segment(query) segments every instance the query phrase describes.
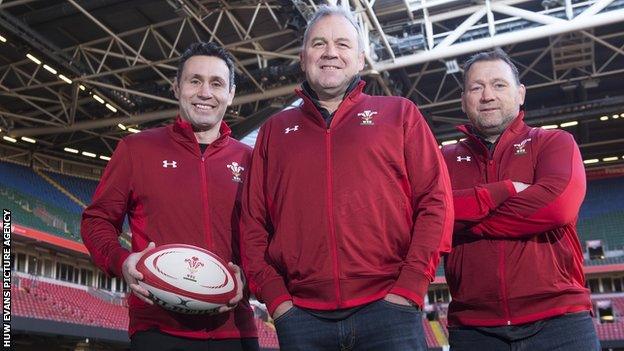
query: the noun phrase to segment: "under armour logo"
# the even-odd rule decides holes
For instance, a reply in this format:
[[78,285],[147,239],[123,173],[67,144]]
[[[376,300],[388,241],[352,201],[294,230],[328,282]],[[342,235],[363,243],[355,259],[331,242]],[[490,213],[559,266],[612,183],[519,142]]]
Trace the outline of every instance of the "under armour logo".
[[163,160],[163,168],[169,168],[167,167],[177,168],[177,163],[176,161],[172,161],[170,162],[166,160]]
[[461,156],[457,156],[457,162],[468,161],[468,162],[471,161],[471,156],[467,156],[463,157]]
[[289,128],[285,128],[285,132],[283,133],[287,134],[292,131],[293,132],[297,131],[299,130],[299,126],[297,125],[293,126],[295,127]]
[[531,141],[531,138],[526,138],[528,139],[524,139],[521,143],[517,144],[513,144],[516,149],[515,154],[518,155],[526,154],[526,150],[525,147],[527,142]]

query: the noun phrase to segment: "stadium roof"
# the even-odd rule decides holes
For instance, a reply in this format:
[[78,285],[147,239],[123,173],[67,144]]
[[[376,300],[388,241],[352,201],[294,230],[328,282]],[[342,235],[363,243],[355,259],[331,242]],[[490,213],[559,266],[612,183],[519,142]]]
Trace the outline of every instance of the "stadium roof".
[[[237,76],[237,94],[233,107],[227,111],[226,119],[239,139],[254,130],[268,117],[294,101],[293,89],[303,80],[298,64],[302,33],[313,10],[321,1],[285,0],[251,1],[181,0],[69,0],[65,2],[26,0],[0,2],[0,154],[0,158],[30,157],[45,166],[49,156],[101,167],[120,139],[129,133],[167,123],[176,114],[177,104],[170,88],[180,53],[192,42],[213,40],[226,46],[236,56]],[[585,159],[598,159],[588,167],[624,163],[624,0],[592,0],[588,1],[530,0],[465,1],[461,0],[356,0],[348,2],[365,28],[365,38],[370,44],[363,75],[369,93],[405,96],[418,104],[440,142],[452,142],[460,137],[453,126],[465,122],[459,103],[461,88],[461,64],[470,54],[499,46],[508,52],[520,70],[521,79],[527,87],[527,121],[534,126],[554,125],[574,133]]]

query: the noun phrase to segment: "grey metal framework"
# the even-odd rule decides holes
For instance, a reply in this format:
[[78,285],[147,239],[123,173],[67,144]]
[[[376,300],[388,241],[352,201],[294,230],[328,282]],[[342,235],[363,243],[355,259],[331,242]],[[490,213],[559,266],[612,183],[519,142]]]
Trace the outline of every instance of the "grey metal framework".
[[[214,41],[228,48],[236,57],[237,95],[233,105],[225,119],[239,138],[260,125],[268,116],[294,101],[293,91],[303,79],[298,63],[302,34],[310,15],[322,1],[303,0],[231,1],[205,0],[71,0],[61,1],[27,0],[0,1],[0,157],[27,160],[41,167],[75,169],[90,168],[96,177],[120,138],[132,132],[166,123],[176,115],[177,103],[170,90],[179,57],[186,46],[195,41]],[[497,47],[505,49],[520,69],[521,79],[528,88],[527,119],[534,126],[552,125],[568,130],[576,136],[585,159],[599,159],[587,167],[624,163],[624,24],[624,0],[476,0],[347,0],[330,2],[354,10],[368,44],[364,77],[369,94],[402,95],[418,103],[440,142],[452,142],[460,137],[453,126],[465,122],[460,106],[462,62],[472,53]]]

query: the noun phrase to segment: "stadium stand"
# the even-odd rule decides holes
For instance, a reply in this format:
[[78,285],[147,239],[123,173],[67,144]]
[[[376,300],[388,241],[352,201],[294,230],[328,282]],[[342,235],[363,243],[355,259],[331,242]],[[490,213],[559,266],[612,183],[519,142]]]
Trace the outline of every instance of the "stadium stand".
[[[614,310],[615,318],[612,323],[600,323],[599,319],[594,317],[594,322],[597,332],[599,338],[603,344],[610,341],[620,341],[624,340],[624,296],[615,297],[607,298],[612,302]],[[595,295],[594,300],[605,300],[605,298],[599,295]]]
[[77,198],[84,204],[88,205],[91,201],[92,197],[95,192],[98,182],[91,180],[70,176],[52,172],[44,171],[42,173],[50,178]]
[[601,324],[596,321],[595,320],[595,324],[598,336],[601,342],[608,341],[618,341],[624,339],[624,323],[619,322],[613,323]]
[[126,330],[128,325],[127,307],[122,303],[115,304],[103,300],[92,295],[83,287],[56,284],[45,281],[20,277],[18,284],[13,284],[12,293],[14,297],[15,307],[14,313],[18,316],[52,320],[61,322],[95,326],[113,329]]
[[579,214],[578,230],[580,239],[582,245],[587,240],[602,240],[604,246],[606,250],[618,250],[624,248],[624,178],[617,178],[601,179],[588,182],[587,193]]
[[624,178],[620,177],[615,178],[601,179],[589,181],[587,185],[587,190],[585,199],[581,207],[580,216],[581,219],[592,218],[604,214],[614,212],[623,212],[624,210],[622,206],[624,203]]
[[16,222],[29,227],[80,242],[79,229],[79,215],[75,214],[70,214],[54,207],[45,204],[36,198],[6,187],[0,184],[0,205],[13,211],[13,217]]
[[436,347],[440,347],[441,345],[436,337],[436,333],[435,335],[433,328],[432,330],[432,324],[433,322],[440,324],[436,321],[434,321],[430,322],[426,320],[423,320],[422,325],[423,323],[423,329],[425,333],[425,337],[427,344],[428,348]]
[[69,213],[78,214],[82,213],[83,208],[69,198],[62,192],[51,184],[47,182],[40,176],[34,172],[28,167],[16,164],[5,162],[0,162],[0,174],[2,174],[2,178],[0,178],[0,184],[18,191],[24,194],[35,197],[47,204],[61,209]]
[[607,257],[603,259],[591,260],[585,260],[585,265],[588,266],[610,265],[615,264],[620,264],[624,263],[624,256],[621,256],[617,257]]
[[279,345],[276,332],[274,327],[271,323],[262,321],[261,319],[255,318],[256,325],[258,330],[259,342],[260,346],[265,350],[279,350]]
[[[53,284],[50,280],[27,276],[15,277],[11,290],[13,298],[13,314],[16,316],[98,327],[126,331],[128,324],[128,312],[125,298],[114,303],[100,299],[101,291],[92,291],[88,288],[72,284],[58,282]],[[259,333],[259,340],[262,350],[267,351],[279,350],[277,335],[272,324],[256,318],[255,320]]]
[[[26,166],[5,162],[0,162],[0,205],[15,211],[13,217],[16,223],[75,241],[81,242],[80,231],[81,214],[85,206],[89,204],[97,186],[97,181],[59,174],[47,171],[33,170]],[[125,234],[122,238],[122,245],[130,247],[129,237]],[[126,217],[123,226],[124,233],[129,233],[129,225]]]
[[[28,167],[0,161],[0,206],[11,209],[15,223],[76,241],[80,241],[79,224],[82,207],[79,203],[89,204],[98,182],[45,171],[34,171]],[[114,296],[108,291],[32,276],[21,276],[18,283],[12,286],[14,314],[22,317],[125,331],[128,323],[127,308],[124,301],[115,303],[107,301],[106,296]],[[586,198],[580,213],[578,226],[581,243],[584,248],[586,240],[601,240],[605,248],[605,259],[585,260],[585,267],[606,266],[611,267],[624,264],[624,186],[624,178],[614,178],[589,181]],[[614,322],[602,322],[596,317],[594,321],[599,337],[603,343],[614,345],[624,345],[624,294],[615,290],[609,295],[599,293],[592,296],[594,301],[609,299],[613,302]],[[447,303],[444,299],[442,304],[436,304],[437,320],[422,320],[427,344],[431,350],[440,350],[448,346]],[[280,350],[274,325],[256,318],[262,350]],[[440,280],[437,284],[444,284],[442,263],[435,273]],[[598,280],[611,273],[600,270]],[[614,272],[617,279],[623,272]],[[72,200],[73,196],[79,201]]]

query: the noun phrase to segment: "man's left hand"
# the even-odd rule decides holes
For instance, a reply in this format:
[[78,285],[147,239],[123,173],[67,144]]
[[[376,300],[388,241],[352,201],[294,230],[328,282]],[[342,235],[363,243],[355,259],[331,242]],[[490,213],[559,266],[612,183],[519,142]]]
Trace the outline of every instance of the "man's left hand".
[[398,295],[390,293],[384,297],[384,300],[395,304],[407,306],[416,306],[411,301],[399,295]]
[[242,271],[239,266],[236,265],[229,261],[228,265],[235,273],[235,275],[238,285],[237,293],[235,297],[230,300],[225,306],[222,306],[217,309],[214,314],[218,314],[227,312],[232,310],[236,308],[238,304],[243,298],[243,291],[244,285],[242,279]]

